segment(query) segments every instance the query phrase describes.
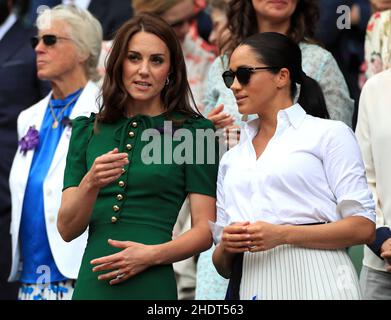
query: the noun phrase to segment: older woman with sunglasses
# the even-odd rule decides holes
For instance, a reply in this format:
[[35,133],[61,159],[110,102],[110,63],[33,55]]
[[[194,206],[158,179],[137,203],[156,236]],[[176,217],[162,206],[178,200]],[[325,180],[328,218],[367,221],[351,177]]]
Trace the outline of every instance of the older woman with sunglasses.
[[[219,167],[217,194],[217,224],[224,228],[221,233],[213,234],[218,243],[213,255],[213,261],[219,273],[231,280],[226,299],[265,300],[361,299],[361,295],[356,272],[346,250],[349,246],[372,242],[375,234],[375,204],[365,178],[365,170],[358,145],[352,130],[345,123],[330,120],[321,88],[315,80],[305,74],[302,67],[300,46],[281,33],[267,32],[251,36],[243,41],[233,52],[230,58],[229,70],[223,73],[224,84],[232,90],[238,105],[239,112],[244,115],[257,114],[258,118],[244,124],[239,145],[224,154]],[[297,104],[293,100],[297,92],[297,84],[301,85]]]
[[[229,148],[238,142],[237,132],[240,132],[242,116],[238,111],[238,107],[233,94],[224,84],[221,75],[228,67],[228,56],[239,43],[248,36],[261,32],[278,32],[286,35],[298,44],[302,52],[303,60],[303,70],[310,76],[317,80],[324,94],[327,108],[331,119],[340,120],[351,126],[354,107],[354,102],[349,96],[348,88],[341,72],[335,60],[329,52],[314,44],[311,39],[313,35],[318,17],[317,0],[290,0],[280,1],[258,0],[231,0],[229,4],[228,19],[228,28],[231,35],[222,45],[224,49],[221,57],[217,58],[210,68],[206,87],[205,112],[214,123],[217,128],[226,128]],[[211,256],[211,250],[201,254],[198,262],[197,287],[197,298],[204,299],[218,299],[223,297],[227,282],[216,274],[212,265]],[[243,118],[252,119],[257,116],[250,115]]]
[[9,281],[21,281],[19,300],[49,300],[68,299],[72,296],[74,283],[77,276],[86,243],[86,233],[69,243],[63,241],[57,229],[57,216],[60,205],[65,164],[72,127],[71,119],[83,115],[89,116],[91,112],[98,110],[96,103],[98,89],[92,81],[97,79],[96,68],[101,48],[102,32],[100,24],[88,11],[61,5],[41,13],[37,20],[38,35],[30,40],[36,53],[38,78],[51,82],[53,90],[47,97],[21,113],[18,118],[19,147],[15,156],[10,175],[10,187],[12,198],[12,220],[11,224],[13,261]]

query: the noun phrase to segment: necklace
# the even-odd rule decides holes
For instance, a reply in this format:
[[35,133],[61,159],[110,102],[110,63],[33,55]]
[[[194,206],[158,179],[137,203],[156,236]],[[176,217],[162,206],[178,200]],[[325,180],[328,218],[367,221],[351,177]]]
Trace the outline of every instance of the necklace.
[[49,105],[52,116],[54,120],[52,125],[52,129],[56,129],[58,127],[61,116],[68,107],[80,96],[81,92],[78,94],[69,101],[62,109],[57,117],[56,116],[53,109],[52,102],[53,101],[49,101]]

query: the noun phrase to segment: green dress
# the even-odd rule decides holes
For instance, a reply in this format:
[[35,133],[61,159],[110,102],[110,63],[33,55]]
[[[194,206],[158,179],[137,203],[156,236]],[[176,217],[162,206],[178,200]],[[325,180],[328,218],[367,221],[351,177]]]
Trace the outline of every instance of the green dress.
[[[191,139],[194,143],[183,143],[189,134],[194,138],[206,129],[214,131],[213,125],[209,120],[195,116],[186,119],[182,114],[175,113],[169,117],[185,121],[171,131],[164,128],[164,121],[168,119],[168,114],[153,117],[138,115],[132,118],[122,118],[114,124],[101,124],[94,130],[94,113],[90,118],[80,117],[74,120],[64,179],[64,189],[78,185],[97,157],[117,147],[120,152],[127,152],[129,156],[129,163],[125,168],[125,173],[115,182],[101,189],[94,207],[89,226],[89,236],[72,299],[177,299],[177,289],[172,265],[164,265],[154,266],[117,285],[112,286],[106,281],[97,280],[99,273],[92,272],[91,260],[121,251],[108,245],[108,239],[139,242],[145,244],[160,244],[172,240],[172,230],[181,207],[188,193],[197,193],[215,197],[218,165],[218,147],[215,139],[205,138]],[[185,145],[194,151],[186,153],[187,159],[181,158]],[[207,159],[212,153],[215,160]],[[167,141],[172,141],[172,149]],[[186,160],[181,163],[180,159]]]

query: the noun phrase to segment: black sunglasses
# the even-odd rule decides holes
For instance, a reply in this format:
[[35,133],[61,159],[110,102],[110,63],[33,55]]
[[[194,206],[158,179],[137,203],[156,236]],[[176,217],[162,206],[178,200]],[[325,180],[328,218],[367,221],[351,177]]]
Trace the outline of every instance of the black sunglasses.
[[190,24],[191,24],[198,18],[198,14],[194,14],[190,16],[182,19],[180,20],[175,21],[172,23],[170,23],[170,25],[173,29],[174,28],[183,26],[186,22]]
[[276,70],[281,69],[278,67],[268,66],[266,67],[238,67],[236,71],[237,72],[230,71],[232,70],[225,71],[222,75],[225,85],[229,88],[231,87],[234,81],[235,76],[241,85],[246,85],[249,83],[251,75],[256,71],[259,70]]
[[47,34],[48,35],[39,36],[35,36],[30,39],[31,45],[33,48],[34,50],[42,38],[43,43],[47,46],[52,46],[56,44],[59,39],[70,40],[70,38],[60,37],[55,35],[51,35]]

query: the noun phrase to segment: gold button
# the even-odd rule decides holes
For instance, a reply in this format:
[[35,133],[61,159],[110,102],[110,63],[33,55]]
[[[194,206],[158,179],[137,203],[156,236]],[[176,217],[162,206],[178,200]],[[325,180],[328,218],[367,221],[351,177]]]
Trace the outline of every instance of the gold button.
[[114,204],[113,209],[114,212],[118,212],[120,209],[121,208],[117,205],[115,205]]
[[123,174],[127,171],[123,168],[121,169],[122,173]]
[[118,201],[122,201],[124,197],[122,196],[124,195],[118,194],[116,198],[117,198]]
[[132,127],[136,128],[138,126],[137,122],[133,122],[132,125]]
[[135,136],[135,133],[131,131],[129,133],[129,137],[132,138]]
[[119,181],[118,185],[122,188],[125,186],[125,182],[123,181]]
[[115,223],[119,220],[114,216],[111,217],[111,222],[114,223]]
[[131,150],[133,146],[131,144],[127,144],[126,146],[127,150]]

